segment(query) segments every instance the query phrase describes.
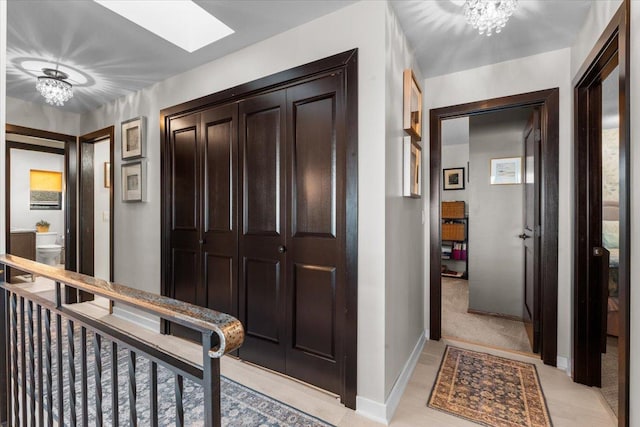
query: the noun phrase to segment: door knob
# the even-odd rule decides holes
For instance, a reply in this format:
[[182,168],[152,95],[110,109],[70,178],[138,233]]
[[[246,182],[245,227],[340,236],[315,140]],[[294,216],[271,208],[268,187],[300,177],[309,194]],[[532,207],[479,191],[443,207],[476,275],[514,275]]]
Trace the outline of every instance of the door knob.
[[524,233],[521,234],[517,236],[523,240],[525,240],[531,237],[531,236],[528,235]]
[[286,252],[286,247],[284,245],[280,245],[278,248],[278,252],[281,253],[281,254]]
[[199,239],[199,244],[201,245],[206,244],[206,240],[202,239],[200,241]]

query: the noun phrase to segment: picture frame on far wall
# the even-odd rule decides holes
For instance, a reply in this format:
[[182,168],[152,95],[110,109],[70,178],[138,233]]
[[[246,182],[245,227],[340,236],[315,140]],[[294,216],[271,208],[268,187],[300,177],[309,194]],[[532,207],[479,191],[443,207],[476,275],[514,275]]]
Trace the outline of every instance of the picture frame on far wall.
[[521,157],[511,157],[509,158],[499,158],[491,159],[490,168],[490,183],[493,185],[505,185],[522,184],[522,172]]
[[146,119],[143,115],[123,122],[121,124],[121,153],[122,160],[128,160],[140,158],[144,158],[146,154]]
[[403,142],[403,196],[413,198],[421,198],[422,158],[422,150],[419,144],[412,140],[411,136],[405,136]]
[[443,190],[465,190],[465,167],[459,167],[457,168],[453,168],[443,169]]
[[122,164],[121,168],[122,190],[122,202],[141,202],[146,201],[146,161],[142,160],[131,162],[130,163]]
[[403,76],[403,128],[405,132],[412,136],[415,140],[420,141],[421,139],[422,125],[422,91],[414,73],[413,73],[412,69],[405,69]]

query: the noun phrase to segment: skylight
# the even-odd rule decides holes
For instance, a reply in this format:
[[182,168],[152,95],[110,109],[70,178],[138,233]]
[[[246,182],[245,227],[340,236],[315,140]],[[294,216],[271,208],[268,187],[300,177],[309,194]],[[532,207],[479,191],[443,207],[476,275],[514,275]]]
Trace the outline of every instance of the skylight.
[[234,33],[234,31],[218,19],[190,0],[130,0],[126,1],[110,0],[93,0],[97,3],[170,42],[190,53]]

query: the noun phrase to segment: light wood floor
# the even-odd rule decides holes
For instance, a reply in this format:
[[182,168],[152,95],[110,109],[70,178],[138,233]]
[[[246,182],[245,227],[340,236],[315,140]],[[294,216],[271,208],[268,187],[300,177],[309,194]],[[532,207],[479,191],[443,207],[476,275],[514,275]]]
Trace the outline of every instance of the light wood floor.
[[[536,364],[554,427],[612,427],[617,424],[610,410],[597,389],[576,384],[562,371],[542,364],[540,360],[512,352],[507,352],[452,340],[443,340],[439,342],[427,341],[390,426],[398,427],[436,426],[440,427],[473,426],[478,425],[426,407],[426,404],[445,348],[448,344],[499,355]],[[341,405],[336,396],[230,357],[225,356],[221,363],[222,374],[245,385],[308,413],[340,427],[371,427],[380,425]],[[99,300],[91,303],[75,304],[74,308],[113,326],[133,332],[142,339],[174,353],[179,356],[199,363],[201,353],[197,346],[175,337],[162,335],[109,314],[105,302]],[[40,293],[51,292],[41,286]],[[43,285],[40,281],[33,288]]]

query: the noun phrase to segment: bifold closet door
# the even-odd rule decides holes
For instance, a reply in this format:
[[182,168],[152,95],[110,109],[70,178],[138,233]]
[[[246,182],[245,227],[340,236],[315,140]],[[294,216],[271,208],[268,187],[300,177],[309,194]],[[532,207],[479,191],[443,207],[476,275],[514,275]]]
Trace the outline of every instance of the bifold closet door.
[[287,231],[287,327],[286,374],[339,394],[341,390],[341,371],[343,364],[343,332],[345,328],[345,260],[346,136],[342,73],[338,73],[313,81],[295,86],[287,90],[287,212],[289,216]]
[[253,97],[240,103],[239,114],[240,129],[239,134],[240,180],[241,196],[239,200],[239,210],[241,219],[240,238],[239,316],[245,328],[245,341],[238,354],[241,358],[280,372],[285,372],[285,348],[286,342],[285,259],[287,252],[285,237],[286,228],[285,127],[286,113],[285,90]]

